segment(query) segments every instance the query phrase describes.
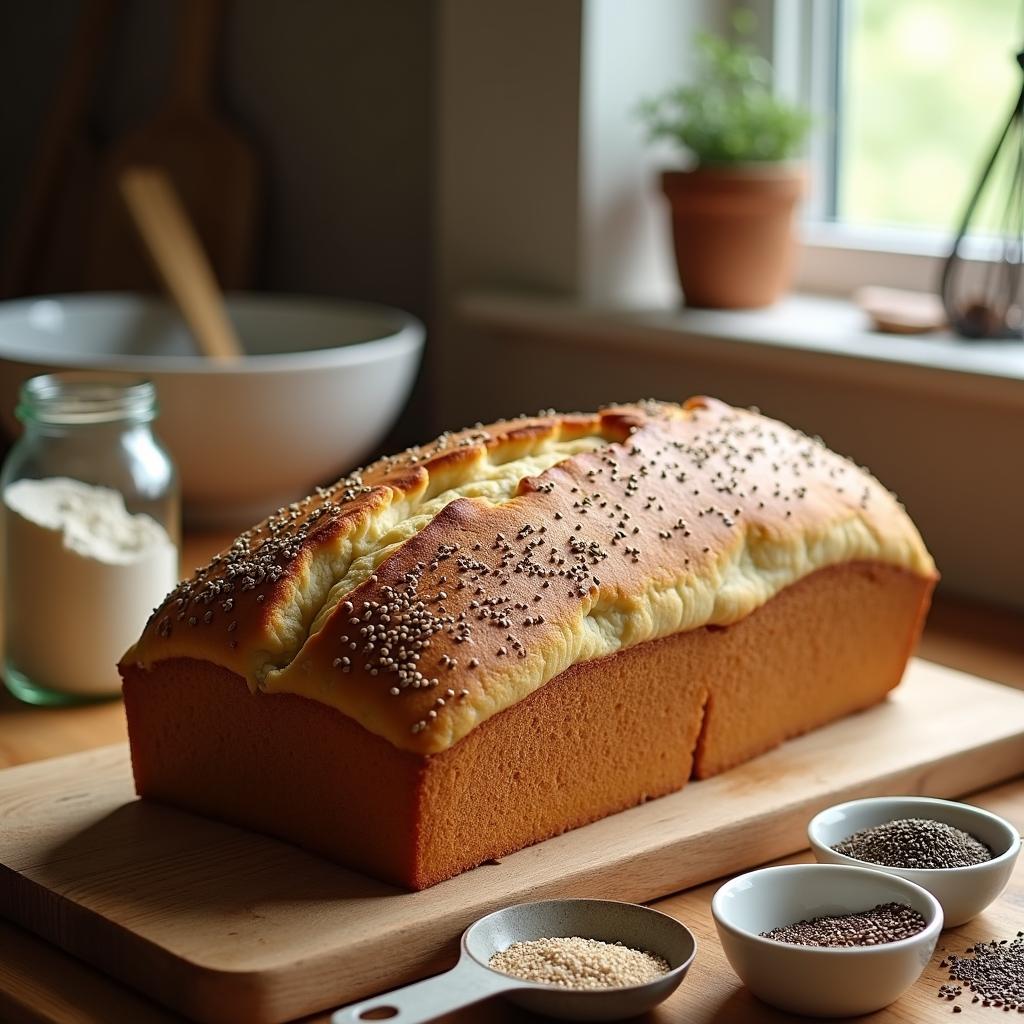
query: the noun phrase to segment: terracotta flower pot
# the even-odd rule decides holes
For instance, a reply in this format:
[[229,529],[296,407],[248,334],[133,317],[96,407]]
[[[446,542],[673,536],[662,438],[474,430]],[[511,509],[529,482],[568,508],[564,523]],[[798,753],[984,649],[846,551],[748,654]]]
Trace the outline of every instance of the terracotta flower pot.
[[795,254],[794,209],[804,190],[805,176],[802,165],[790,163],[751,164],[701,167],[691,171],[665,171],[662,176],[662,187],[671,207],[675,251],[679,277],[687,305],[717,308],[750,308],[770,305],[786,290],[791,278]]

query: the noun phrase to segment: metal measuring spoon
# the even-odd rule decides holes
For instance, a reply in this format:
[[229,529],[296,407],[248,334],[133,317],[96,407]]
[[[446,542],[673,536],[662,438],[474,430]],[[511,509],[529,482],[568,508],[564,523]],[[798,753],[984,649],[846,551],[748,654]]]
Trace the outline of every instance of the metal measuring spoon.
[[[332,1014],[331,1024],[360,1024],[364,1021],[386,1019],[397,1024],[419,1024],[500,994],[528,1010],[555,1018],[570,1020],[614,1020],[637,1016],[666,999],[679,986],[695,957],[696,943],[690,930],[670,916],[640,905],[593,899],[566,899],[512,905],[482,918],[462,933],[460,958],[455,967],[443,974],[346,1007]],[[571,989],[523,980],[494,970],[487,966],[491,956],[515,943],[543,938],[573,936],[616,942],[664,957],[670,967],[669,972],[644,984],[625,988]]]

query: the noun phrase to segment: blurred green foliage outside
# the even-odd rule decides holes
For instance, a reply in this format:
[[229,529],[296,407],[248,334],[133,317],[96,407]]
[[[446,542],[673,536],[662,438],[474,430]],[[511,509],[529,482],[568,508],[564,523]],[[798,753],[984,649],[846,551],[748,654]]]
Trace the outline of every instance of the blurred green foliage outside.
[[[888,224],[953,231],[957,226],[968,198],[1020,92],[1023,77],[1014,55],[1024,44],[1021,34],[1021,0],[849,0],[839,118],[839,153],[837,171],[837,214],[840,221],[861,225]],[[999,230],[1013,166],[1001,165],[995,194],[980,210],[980,229]]]

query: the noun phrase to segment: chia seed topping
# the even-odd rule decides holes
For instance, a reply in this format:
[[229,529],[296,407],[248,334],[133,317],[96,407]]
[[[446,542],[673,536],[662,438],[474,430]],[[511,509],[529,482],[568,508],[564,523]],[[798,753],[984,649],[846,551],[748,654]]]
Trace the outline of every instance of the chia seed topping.
[[[852,480],[863,481],[853,463],[829,451],[821,441],[761,417],[699,400],[687,407],[651,402],[553,418],[549,413],[452,434],[378,462],[280,510],[248,531],[176,589],[154,615],[148,640],[154,647],[206,643],[215,659],[237,649],[244,658],[252,636],[273,629],[278,643],[254,672],[253,686],[262,688],[267,673],[286,671],[301,654],[318,658],[332,690],[374,688],[396,708],[403,732],[424,747],[465,715],[458,709],[474,699],[467,687],[493,688],[503,679],[538,671],[542,652],[568,624],[621,598],[637,575],[655,577],[666,594],[681,580],[712,572],[715,563],[744,545],[746,536],[779,530],[783,514],[800,530],[821,514],[859,514],[887,496],[872,480],[843,498]],[[408,500],[400,515],[414,515],[434,476],[461,484],[472,482],[474,465],[506,465],[509,449],[535,454],[582,441],[594,442],[530,475],[530,467],[495,504],[457,495],[373,566],[373,572],[342,593],[332,592],[348,570],[343,558],[325,573],[325,551],[336,553],[351,536],[373,536],[377,518]]]

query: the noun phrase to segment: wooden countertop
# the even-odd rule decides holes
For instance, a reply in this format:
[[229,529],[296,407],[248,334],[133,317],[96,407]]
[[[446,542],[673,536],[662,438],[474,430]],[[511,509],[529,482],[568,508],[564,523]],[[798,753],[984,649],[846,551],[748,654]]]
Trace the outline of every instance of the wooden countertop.
[[[126,1020],[138,1024],[168,1024],[182,1019],[13,926],[0,922],[0,1020],[14,1024],[110,1024]],[[653,905],[685,922],[697,937],[699,952],[694,967],[677,993],[646,1019],[661,1024],[727,1024],[745,1022],[752,1024],[801,1020],[766,1007],[748,994],[725,960],[711,919],[710,903],[718,881],[662,899]],[[1024,689],[1024,620],[1015,615],[946,600],[938,602],[919,654],[936,661]],[[126,738],[122,707],[118,701],[76,708],[40,709],[25,707],[0,690],[0,767],[122,741]],[[1021,864],[1005,894],[986,913],[965,926],[943,933],[938,951],[962,952],[976,941],[1014,936],[1024,925],[1024,868]],[[894,1005],[870,1018],[876,1024],[949,1020],[952,1004],[937,998],[938,986],[947,979],[938,954],[915,987]],[[1019,824],[1024,823],[1024,778],[978,795],[973,800]],[[493,1002],[448,1018],[452,1022],[522,1022],[537,1019],[502,1002]],[[185,552],[186,565],[196,565],[224,543],[224,536],[191,538]],[[963,1008],[959,1021],[996,1021],[999,1011],[971,1003],[969,993],[955,1003]],[[309,1018],[309,1024],[327,1024],[329,1014]],[[790,860],[810,860],[806,853]]]

